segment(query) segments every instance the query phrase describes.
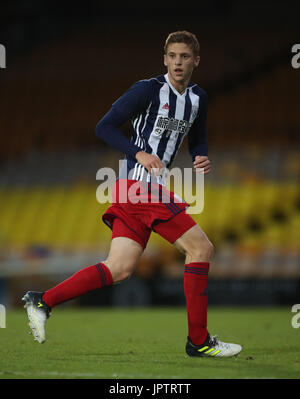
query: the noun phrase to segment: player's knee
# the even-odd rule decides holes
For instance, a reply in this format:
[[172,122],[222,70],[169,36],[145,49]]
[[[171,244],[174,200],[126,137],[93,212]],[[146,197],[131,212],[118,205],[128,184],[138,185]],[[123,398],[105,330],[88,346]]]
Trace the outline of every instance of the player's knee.
[[191,259],[192,262],[194,262],[209,261],[213,255],[214,251],[214,248],[212,243],[207,239],[202,239],[199,241],[189,249],[188,254]]
[[208,259],[211,259],[213,257],[214,251],[214,247],[212,243],[210,242],[212,241],[207,240],[206,245],[206,250]]
[[130,278],[132,274],[132,271],[128,270],[119,270],[116,274],[115,276],[114,283],[120,283]]
[[110,270],[113,280],[114,284],[119,283],[128,279],[132,274],[134,270],[134,265],[114,260],[115,261],[109,260],[104,261],[104,262]]

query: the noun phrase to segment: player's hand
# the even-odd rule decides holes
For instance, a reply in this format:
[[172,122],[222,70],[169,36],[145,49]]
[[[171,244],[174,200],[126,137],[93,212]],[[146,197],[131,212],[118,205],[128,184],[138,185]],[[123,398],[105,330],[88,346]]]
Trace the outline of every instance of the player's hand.
[[209,172],[210,170],[210,161],[207,156],[196,156],[193,165],[196,172],[201,172],[205,174]]
[[143,151],[138,151],[135,156],[138,162],[146,168],[149,173],[155,176],[160,176],[164,168],[164,166],[161,160],[155,155],[147,153]]

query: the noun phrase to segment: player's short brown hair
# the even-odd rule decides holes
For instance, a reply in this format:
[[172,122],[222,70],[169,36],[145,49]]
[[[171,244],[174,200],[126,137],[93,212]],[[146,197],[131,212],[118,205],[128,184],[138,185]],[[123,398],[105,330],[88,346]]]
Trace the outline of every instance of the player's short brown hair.
[[167,53],[167,49],[170,43],[184,43],[188,45],[192,50],[195,56],[199,56],[200,46],[197,38],[193,33],[183,30],[185,31],[177,31],[169,34],[166,40],[164,47],[165,54]]

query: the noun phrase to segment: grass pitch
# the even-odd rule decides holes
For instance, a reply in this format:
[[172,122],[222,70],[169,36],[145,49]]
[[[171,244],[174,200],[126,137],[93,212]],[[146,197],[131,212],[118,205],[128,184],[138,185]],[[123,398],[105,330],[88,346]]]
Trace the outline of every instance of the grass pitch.
[[98,308],[58,308],[53,309],[52,315],[47,322],[47,342],[41,345],[34,341],[29,332],[26,310],[7,310],[6,329],[0,329],[1,352],[0,363],[0,378],[11,379],[82,379],[214,379],[277,378],[300,379],[300,329],[292,329],[291,320],[293,315],[290,308],[209,308],[208,317],[209,330],[212,335],[217,334],[222,341],[240,343],[244,350],[235,358],[189,358],[185,353],[185,347],[187,331],[186,313],[184,308],[148,308],[130,309]]

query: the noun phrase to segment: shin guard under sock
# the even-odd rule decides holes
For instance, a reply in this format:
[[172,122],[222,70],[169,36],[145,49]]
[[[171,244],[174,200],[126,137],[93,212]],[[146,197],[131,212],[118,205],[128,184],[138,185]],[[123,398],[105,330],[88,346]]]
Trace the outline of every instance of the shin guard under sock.
[[207,286],[209,263],[207,262],[194,262],[185,265],[184,276],[184,290],[186,299],[188,323],[188,335],[195,345],[201,345],[205,340],[208,334],[207,327]]
[[73,275],[56,286],[46,291],[43,295],[43,299],[48,306],[53,307],[57,305],[82,295],[88,292],[93,290],[98,289],[104,286],[112,285],[113,279],[110,270],[102,263],[98,263],[98,264],[86,267],[80,270]]

